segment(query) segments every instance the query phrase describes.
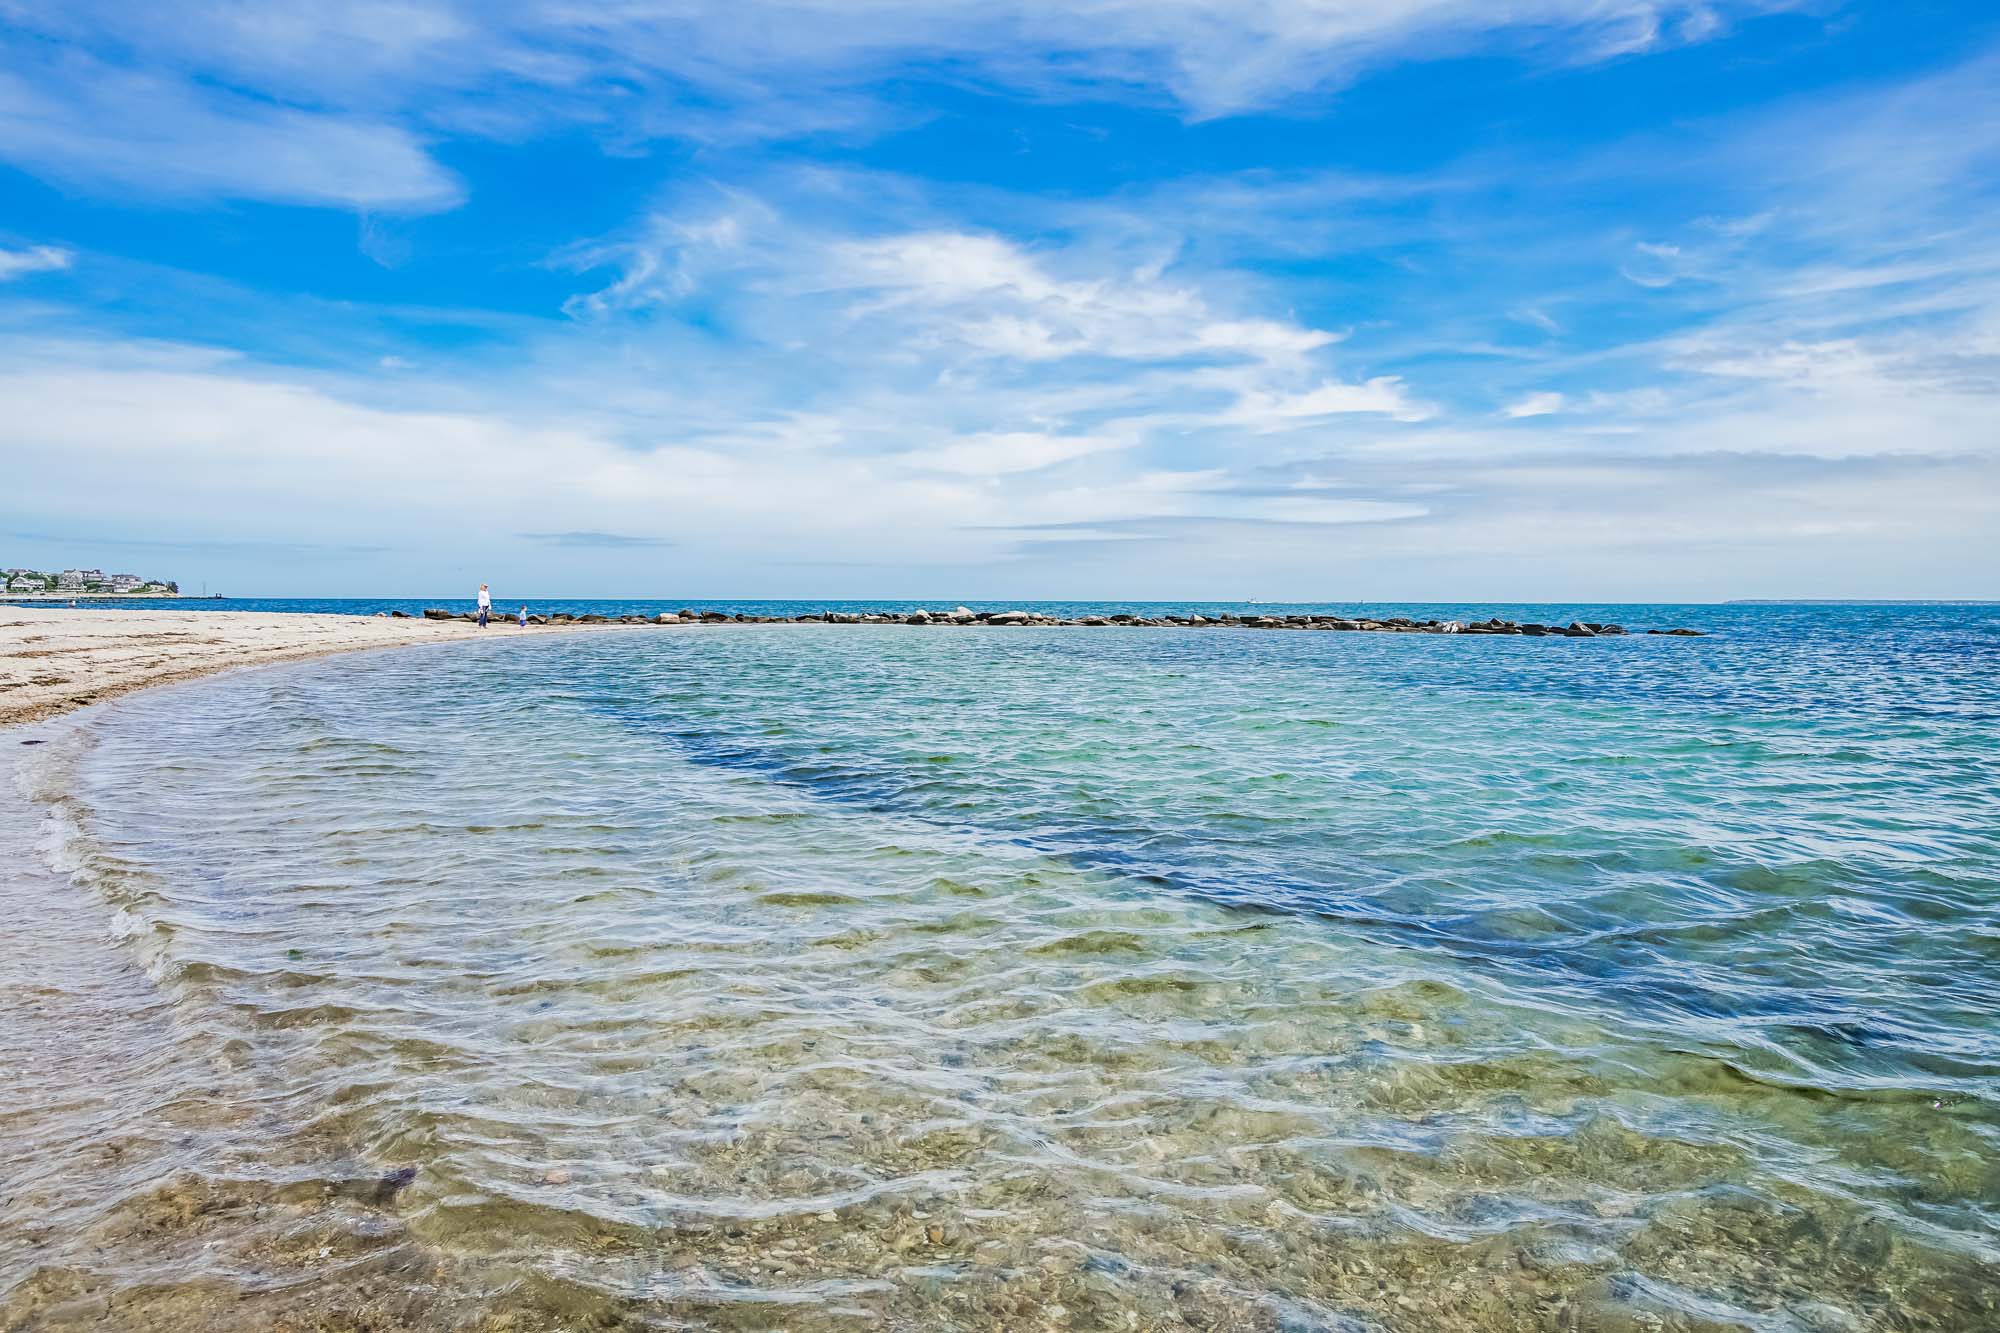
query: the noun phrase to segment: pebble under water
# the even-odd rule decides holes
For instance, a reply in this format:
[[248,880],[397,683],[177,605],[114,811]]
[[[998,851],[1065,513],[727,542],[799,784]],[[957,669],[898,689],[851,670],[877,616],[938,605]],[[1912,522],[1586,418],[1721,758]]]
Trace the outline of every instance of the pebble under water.
[[145,693],[43,729],[8,759],[23,793],[9,819],[0,1040],[0,1329],[1459,1330],[1975,1330],[2000,1322],[2000,612],[1967,608],[1713,609],[1706,639],[1541,640],[1178,630],[737,626],[493,641],[347,656]]

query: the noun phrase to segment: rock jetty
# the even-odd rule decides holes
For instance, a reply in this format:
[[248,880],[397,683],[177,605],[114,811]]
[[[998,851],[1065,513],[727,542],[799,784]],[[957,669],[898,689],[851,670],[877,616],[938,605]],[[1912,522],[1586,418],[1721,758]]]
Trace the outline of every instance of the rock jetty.
[[[1563,625],[1507,621],[1496,617],[1485,621],[1417,620],[1399,616],[1378,618],[1304,614],[1269,615],[1199,614],[1141,616],[1127,613],[1062,618],[1027,610],[976,611],[960,606],[947,611],[920,609],[908,611],[825,611],[784,617],[688,609],[651,615],[631,614],[614,617],[594,613],[529,615],[530,625],[582,625],[586,624],[681,625],[811,623],[958,627],[1146,627],[1484,635],[1581,638],[1622,636],[1633,632],[1618,624],[1573,621]],[[425,619],[476,621],[476,614],[428,607],[423,613]],[[1688,628],[1643,630],[1647,635],[1701,637],[1705,632]],[[492,625],[501,628],[514,624],[512,617],[493,617]]]

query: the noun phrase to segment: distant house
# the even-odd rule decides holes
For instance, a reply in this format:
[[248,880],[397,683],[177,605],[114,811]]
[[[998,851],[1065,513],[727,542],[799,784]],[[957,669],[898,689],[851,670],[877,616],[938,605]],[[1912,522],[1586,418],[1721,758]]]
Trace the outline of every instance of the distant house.
[[111,591],[118,593],[125,593],[133,591],[142,587],[145,581],[138,576],[130,574],[111,574],[106,581]]
[[32,593],[44,591],[44,584],[40,578],[14,577],[6,585],[7,591],[11,593]]
[[85,583],[79,571],[65,571],[57,575],[56,585],[57,591],[80,591],[84,589]]

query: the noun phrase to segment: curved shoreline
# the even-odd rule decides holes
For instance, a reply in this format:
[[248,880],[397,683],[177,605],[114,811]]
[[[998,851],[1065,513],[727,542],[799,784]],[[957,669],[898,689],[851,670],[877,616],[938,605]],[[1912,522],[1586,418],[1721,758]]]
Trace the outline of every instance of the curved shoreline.
[[[0,729],[46,720],[153,686],[185,682],[232,669],[303,660],[344,652],[429,643],[487,641],[489,636],[546,635],[666,625],[697,626],[845,624],[962,627],[1154,627],[1576,637],[1624,636],[1621,626],[1596,624],[1543,625],[1508,622],[1415,621],[1402,617],[1357,620],[1327,615],[1101,616],[1061,619],[1034,612],[829,612],[795,616],[761,616],[710,611],[648,616],[533,616],[525,629],[499,616],[482,632],[462,614],[430,609],[423,617],[195,610],[121,611],[0,606]],[[1698,631],[1650,629],[1645,634],[1695,635]]]
[[[467,623],[336,615],[202,611],[103,611],[0,607],[0,729],[41,722],[155,686],[181,683],[235,669],[300,661],[347,652],[435,643],[491,641]],[[597,626],[538,627],[539,636],[590,631]],[[492,632],[522,633],[518,628],[496,624]]]

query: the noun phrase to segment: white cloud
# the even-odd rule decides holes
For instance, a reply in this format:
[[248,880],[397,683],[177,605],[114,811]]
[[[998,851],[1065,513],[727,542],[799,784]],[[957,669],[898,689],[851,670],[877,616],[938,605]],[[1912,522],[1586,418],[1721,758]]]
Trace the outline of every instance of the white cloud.
[[[810,185],[765,172],[564,257],[592,273],[563,325],[458,349],[367,340],[352,363],[398,371],[353,379],[277,369],[225,351],[107,344],[0,348],[0,394],[23,407],[0,431],[28,510],[154,525],[176,510],[251,532],[291,514],[329,543],[353,525],[384,544],[420,531],[433,554],[521,532],[650,534],[730,577],[782,563],[959,570],[1045,552],[1041,589],[1067,588],[1077,541],[1119,547],[1102,576],[1169,594],[1310,591],[1375,563],[1440,593],[1518,595],[1563,595],[1589,577],[1624,595],[1824,591],[1835,577],[1906,579],[1896,591],[1980,591],[1965,572],[1996,568],[2000,387],[2000,247],[1963,224],[1983,214],[2000,122],[1955,77],[1888,117],[1819,114],[1774,137],[1732,122],[1765,156],[1673,167],[1714,172],[1716,187],[1687,194],[1740,224],[1655,210],[1643,222],[1550,228],[1580,186],[1511,176],[1503,204],[1469,170],[1444,172],[1461,206],[1364,226],[1370,207],[1400,208],[1435,181],[1201,180],[1089,202],[1036,200],[819,171]],[[417,122],[378,88],[457,55],[416,41],[371,55],[304,118],[380,127]],[[1408,258],[1407,285],[1316,284],[1309,260]],[[237,92],[134,103],[258,120]],[[1811,573],[1792,589],[1727,582],[1763,568]],[[1894,209],[1859,206],[1846,172],[1865,170]],[[80,494],[57,461],[84,475],[148,480]],[[324,197],[356,202],[367,192],[344,167]],[[590,65],[532,76],[589,90]],[[1902,171],[1898,133],[1915,126],[1919,151]],[[222,168],[186,193],[237,189]],[[180,169],[171,132],[160,146],[167,179]],[[465,477],[478,478],[481,503],[462,504]],[[1633,290],[1619,267],[1669,291]]]
[[452,206],[462,197],[460,187],[408,131],[383,121],[285,106],[194,85],[180,79],[74,57],[0,68],[0,157],[51,179],[172,197],[214,197],[421,213]]
[[1067,436],[1019,431],[969,436],[939,447],[911,451],[894,457],[895,462],[909,469],[975,477],[992,477],[1038,471],[1073,460],[1134,445],[1137,439],[1085,435]]
[[[412,530],[443,546],[489,542],[495,532],[602,531],[691,534],[714,550],[747,541],[806,554],[894,545],[908,513],[938,514],[936,528],[910,540],[918,548],[960,519],[976,522],[1003,515],[968,490],[887,474],[866,460],[830,456],[768,471],[755,456],[673,441],[634,446],[605,433],[580,415],[370,406],[357,384],[275,374],[252,365],[114,344],[70,344],[0,349],[0,397],[8,402],[7,453],[22,475],[12,500],[51,521],[137,524],[156,531],[174,514],[234,514],[232,536],[276,532],[327,543],[407,540]],[[85,493],[65,479],[77,474],[105,479]]]
[[1243,516],[1266,521],[1322,525],[1326,524],[1377,523],[1422,517],[1429,511],[1423,506],[1409,503],[1366,499],[1347,499],[1307,496],[1260,497],[1243,505]]
[[326,0],[307,6],[212,3],[166,7],[108,0],[42,5],[13,1],[0,8],[20,38],[0,43],[0,157],[60,180],[158,193],[416,212],[452,207],[461,189],[424,149],[430,137],[522,138],[554,126],[583,126],[620,146],[670,136],[714,139],[888,123],[901,113],[874,98],[879,80],[940,65],[1036,97],[1138,98],[1206,117],[1271,104],[1382,64],[1497,47],[1544,60],[1598,59],[1714,35],[1723,15],[1787,8],[1794,0],[1024,0],[642,0],[584,6],[564,0]]
[[[0,340],[0,386],[15,505],[43,530],[119,530],[169,537],[182,513],[208,538],[383,546],[377,588],[421,592],[469,559],[504,584],[545,591],[557,561],[575,561],[592,581],[647,578],[641,554],[518,545],[518,533],[630,533],[670,542],[672,584],[621,583],[620,591],[889,595],[879,570],[930,571],[925,595],[1088,593],[1073,581],[1077,543],[1094,543],[1088,567],[1107,595],[1327,595],[1327,570],[1339,570],[1342,595],[1766,595],[1824,588],[1827,566],[1857,572],[1841,592],[1982,591],[1975,571],[1995,567],[2000,455],[1976,400],[1911,413],[1912,401],[1880,402],[1857,424],[1865,392],[1795,391],[1789,379],[1716,377],[1749,388],[1683,420],[1678,410],[1637,449],[1610,452],[1550,432],[1524,457],[1513,435],[1440,421],[1396,425],[1376,443],[1312,443],[1321,425],[1308,419],[1279,453],[1216,451],[1217,466],[1167,467],[1123,431],[952,431],[948,418],[965,404],[880,391],[717,431],[674,428],[706,410],[677,394],[645,416],[604,415],[601,387],[550,368],[475,386],[397,377],[402,406],[370,402],[371,382],[283,372],[201,347]],[[1872,455],[1845,445],[1899,421],[1928,452]],[[1005,411],[1013,400],[986,384],[974,387],[981,413]],[[359,577],[319,560],[322,578]],[[480,411],[424,403],[481,401]]]
[[456,0],[326,0],[306,8],[217,3],[167,12],[105,0],[77,0],[52,12],[22,5],[19,22],[77,40],[95,31],[238,81],[307,89],[319,100],[383,100],[403,88],[479,93],[503,78],[510,89],[570,95],[611,74],[641,88],[671,79],[740,98],[782,84],[835,87],[874,77],[899,61],[944,58],[1019,88],[1060,95],[1085,83],[1161,90],[1204,115],[1347,79],[1370,65],[1402,58],[1456,54],[1485,43],[1557,59],[1599,59],[1718,35],[1726,17],[1794,7],[1796,0],[1159,0],[633,0],[581,7],[564,0],[496,0],[475,7]]
[[1529,306],[1515,310],[1512,314],[1512,318],[1532,326],[1550,335],[1560,334],[1562,329],[1559,323],[1545,311],[1537,307]]
[[1654,289],[1666,288],[1693,275],[1693,265],[1677,246],[1639,242],[1634,248],[1638,257],[1621,266],[1620,271],[1628,280],[1642,287]]
[[[688,383],[698,398],[745,387],[735,401],[654,403],[638,411],[668,411],[700,448],[764,452],[778,436],[842,458],[868,458],[906,478],[928,477],[976,487],[999,521],[1103,522],[1158,514],[1292,523],[1370,521],[1415,511],[1371,508],[1366,496],[1332,506],[1223,497],[1212,484],[1186,489],[1137,484],[1164,464],[1223,459],[1237,469],[1317,443],[1342,419],[1411,424],[1435,414],[1400,377],[1343,374],[1343,336],[1270,310],[1261,288],[1237,272],[1160,263],[1175,247],[1113,221],[1070,229],[1063,242],[1028,246],[1001,235],[911,224],[900,208],[869,234],[843,236],[821,199],[851,197],[856,186],[818,177],[804,198],[772,185],[784,205],[734,192],[714,211],[672,207],[640,228],[634,239],[585,252],[621,265],[609,287],[570,303],[588,336],[619,340],[618,382],[591,381],[599,403],[633,402],[631,383],[717,357],[716,369]],[[626,312],[644,308],[652,337],[670,336],[683,305],[720,336],[637,362]]]
[[20,250],[0,249],[0,282],[39,272],[65,270],[73,264],[73,252],[57,247],[43,245]]
[[1564,395],[1558,392],[1536,392],[1516,401],[1504,408],[1503,415],[1510,419],[1520,419],[1554,414],[1561,411],[1565,403]]
[[1244,393],[1224,418],[1227,422],[1261,433],[1288,429],[1317,419],[1350,414],[1374,414],[1405,422],[1422,421],[1433,414],[1432,409],[1411,399],[1400,378],[1382,375],[1357,384],[1326,380],[1302,392],[1288,393],[1253,390]]
[[1062,279],[1050,271],[1045,259],[997,236],[926,231],[834,246],[829,270],[819,281],[822,289],[848,289],[858,294],[852,313],[863,317],[899,311],[937,338],[957,341],[978,351],[1032,361],[1093,356],[1132,360],[1168,360],[1185,357],[1293,361],[1336,341],[1335,334],[1282,321],[1218,314],[1201,292],[1149,269]]

